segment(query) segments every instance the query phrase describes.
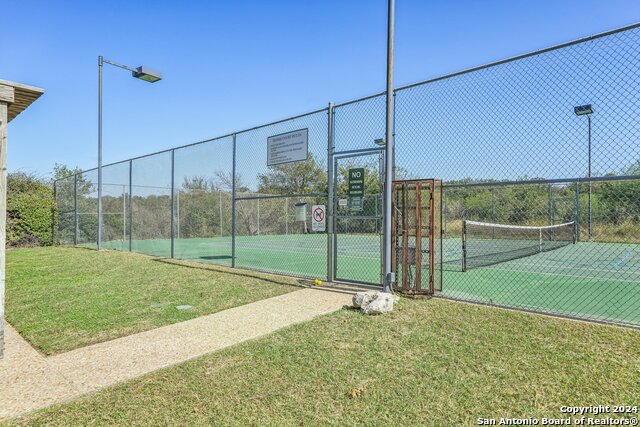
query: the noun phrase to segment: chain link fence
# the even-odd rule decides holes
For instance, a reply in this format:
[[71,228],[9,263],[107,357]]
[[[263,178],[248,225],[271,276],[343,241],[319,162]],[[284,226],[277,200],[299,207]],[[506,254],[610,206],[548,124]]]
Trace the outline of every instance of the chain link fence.
[[[436,286],[436,296],[640,327],[640,147],[640,91],[640,26],[632,26],[397,89],[395,93],[395,180],[442,178],[442,231],[436,236],[442,249],[442,282]],[[379,94],[233,134],[104,167],[103,224],[104,247],[299,276],[381,284],[382,177],[384,173],[385,95]],[[97,239],[97,172],[92,170],[56,181],[58,207],[57,238],[61,243],[94,246]],[[308,157],[304,162],[267,166],[267,138],[296,130],[308,130]],[[325,231],[311,230],[311,206],[326,205],[327,219]],[[347,174],[356,168],[364,172],[364,193],[354,199]],[[469,262],[479,249],[492,262]],[[591,105],[588,114],[577,115],[574,107]],[[506,247],[523,256],[504,255]]]

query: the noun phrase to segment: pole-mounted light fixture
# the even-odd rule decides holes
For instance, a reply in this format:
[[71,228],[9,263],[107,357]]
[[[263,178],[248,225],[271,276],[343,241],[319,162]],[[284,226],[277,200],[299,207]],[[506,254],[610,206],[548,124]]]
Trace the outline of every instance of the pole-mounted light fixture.
[[132,73],[133,77],[149,82],[153,83],[158,81],[162,79],[162,73],[143,66],[139,66]]
[[132,72],[132,76],[139,79],[152,83],[156,82],[162,79],[162,73],[143,66],[135,68],[104,59],[101,55],[98,58],[99,77],[98,100],[98,225],[97,248],[100,251],[102,247],[102,161],[102,74],[103,64],[109,64]]
[[574,107],[574,110],[575,114],[579,116],[584,115],[588,115],[593,113],[593,109],[591,104],[585,104],[587,105],[583,105]]

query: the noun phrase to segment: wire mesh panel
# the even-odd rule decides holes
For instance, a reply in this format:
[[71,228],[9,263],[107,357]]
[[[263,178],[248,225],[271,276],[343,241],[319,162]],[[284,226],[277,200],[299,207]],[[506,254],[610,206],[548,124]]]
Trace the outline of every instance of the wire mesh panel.
[[[327,259],[327,232],[314,232],[311,225],[312,205],[327,205],[327,198],[323,196],[299,196],[295,197],[283,196],[270,197],[263,194],[252,196],[245,194],[244,198],[236,199],[236,266],[241,267],[305,277],[322,278],[326,277]],[[303,211],[303,217],[299,217],[295,212],[299,210]]]
[[133,251],[151,255],[169,257],[171,254],[171,152],[166,152],[132,160],[132,186],[131,190],[132,198],[132,223],[131,228],[132,240],[131,245]]
[[[327,109],[236,134],[236,193],[235,266],[308,277],[327,277],[327,232],[312,232],[311,227],[311,206],[316,204],[327,205],[327,160],[328,114]],[[308,155],[301,161],[268,165],[268,139],[297,131],[305,132],[308,140]],[[295,221],[296,203],[306,203],[308,207],[305,215],[306,221]]]
[[[604,176],[611,173],[631,175],[640,157],[640,117],[636,112],[640,104],[640,94],[636,88],[640,79],[637,57],[640,53],[640,27],[468,72],[461,73],[396,91],[396,166],[411,176],[438,176],[447,181],[470,179],[475,180],[517,180],[586,177],[590,168],[593,176]],[[590,103],[594,113],[588,116],[576,116],[574,107]],[[591,137],[588,131],[591,120]],[[588,158],[591,150],[591,166]]]
[[232,252],[232,203],[233,137],[226,137],[204,143],[177,149],[174,155],[174,180],[175,184],[174,207],[174,254],[176,258],[189,259],[231,266]]
[[130,190],[129,185],[129,178],[130,166],[128,161],[107,166],[103,168],[103,178],[102,201],[103,216],[102,239],[103,247],[107,249],[125,250],[129,250],[129,194]]
[[375,141],[379,139],[384,139],[385,133],[386,96],[382,95],[378,95],[355,102],[346,103],[335,107],[333,111],[335,127],[334,128],[334,135],[335,151],[339,152],[375,148]]
[[75,208],[75,174],[55,181],[55,193],[57,209],[57,220],[55,236],[55,241],[64,244],[75,244],[76,213]]
[[[585,181],[568,181],[557,183],[529,183],[523,182],[501,185],[489,184],[445,187],[448,207],[455,206],[448,214],[448,231],[442,240],[445,253],[445,268],[442,295],[447,297],[601,321],[640,325],[640,263],[640,179],[619,179],[613,177],[591,182],[593,209],[591,217],[591,239],[588,234],[589,211],[585,207],[589,183]],[[486,204],[486,194],[496,195],[495,223],[477,222],[491,215],[491,207]],[[459,223],[463,224],[457,236],[455,230]]]

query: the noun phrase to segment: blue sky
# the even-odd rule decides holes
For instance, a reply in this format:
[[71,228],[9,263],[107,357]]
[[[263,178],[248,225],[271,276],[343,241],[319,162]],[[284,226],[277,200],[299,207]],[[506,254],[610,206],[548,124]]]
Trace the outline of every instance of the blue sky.
[[[97,116],[97,56],[101,54],[110,59],[133,66],[144,65],[163,71],[165,79],[153,85],[131,78],[127,71],[105,66],[104,85],[104,162],[108,163],[220,135],[326,106],[329,101],[340,102],[382,91],[385,83],[386,1],[242,1],[138,2],[22,1],[3,4],[3,35],[0,39],[0,78],[43,87],[47,93],[9,126],[9,171],[21,170],[47,176],[56,162],[87,169],[96,166]],[[640,2],[616,0],[602,1],[467,1],[445,2],[397,0],[396,30],[396,87],[626,25],[640,20]]]

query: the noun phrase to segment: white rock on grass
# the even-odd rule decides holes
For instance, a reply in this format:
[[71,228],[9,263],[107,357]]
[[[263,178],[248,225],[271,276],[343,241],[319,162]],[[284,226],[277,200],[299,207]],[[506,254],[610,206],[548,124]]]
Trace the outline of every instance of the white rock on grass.
[[360,308],[363,314],[381,314],[393,311],[394,303],[400,298],[389,293],[385,293],[377,291],[371,291],[358,293],[353,297],[353,305]]
[[368,291],[366,292],[359,292],[354,295],[352,299],[353,306],[357,308],[368,305],[372,301],[378,297],[379,291]]

